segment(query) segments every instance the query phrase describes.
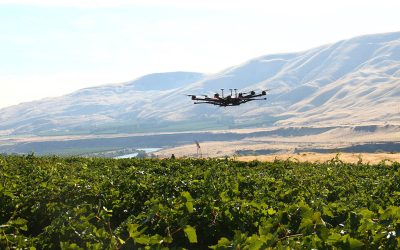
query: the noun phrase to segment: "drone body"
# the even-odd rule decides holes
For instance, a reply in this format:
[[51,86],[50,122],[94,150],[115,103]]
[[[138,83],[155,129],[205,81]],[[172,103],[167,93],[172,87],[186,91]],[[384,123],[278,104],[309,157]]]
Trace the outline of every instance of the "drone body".
[[[205,95],[200,95],[204,97],[198,97],[195,95],[187,95],[192,97],[190,98],[195,101],[194,104],[210,104],[218,106],[226,107],[227,106],[237,106],[250,101],[259,100],[266,100],[266,98],[258,98],[266,95],[267,90],[262,91],[259,95],[254,91],[252,91],[244,93],[237,93],[237,89],[231,89],[230,90],[231,94],[226,96],[224,96],[224,89],[221,89],[222,92],[220,96],[217,92],[212,98]],[[233,90],[235,91],[235,94],[232,93]]]

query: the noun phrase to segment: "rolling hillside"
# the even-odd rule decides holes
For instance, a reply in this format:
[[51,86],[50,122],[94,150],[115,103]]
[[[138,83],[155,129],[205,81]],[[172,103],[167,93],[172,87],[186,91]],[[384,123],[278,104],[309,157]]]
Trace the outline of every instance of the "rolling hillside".
[[[261,56],[239,65],[231,67],[214,74],[206,74],[190,72],[178,72],[151,74],[129,82],[83,89],[64,96],[20,104],[0,110],[0,134],[72,134],[159,131],[179,131],[203,129],[272,126],[270,125],[299,126],[324,126],[354,124],[365,124],[400,123],[400,32],[362,36],[301,52]],[[266,102],[254,102],[238,107],[222,108],[204,105],[192,105],[191,100],[184,94],[212,94],[222,88],[237,88],[241,90],[260,89],[272,89]]]

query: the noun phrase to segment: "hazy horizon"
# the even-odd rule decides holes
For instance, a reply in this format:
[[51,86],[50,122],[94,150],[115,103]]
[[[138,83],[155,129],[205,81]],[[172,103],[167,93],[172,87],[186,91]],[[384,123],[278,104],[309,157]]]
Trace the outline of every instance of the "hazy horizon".
[[395,1],[382,1],[378,3],[373,1],[354,2],[338,1],[334,3],[325,3],[317,1],[266,3],[261,1],[217,2],[205,1],[201,3],[188,3],[184,1],[173,1],[166,3],[159,1],[60,1],[54,2],[45,0],[31,1],[22,0],[10,1],[0,0],[0,25],[2,46],[0,48],[0,81],[3,87],[0,93],[0,108],[42,98],[63,95],[78,89],[110,83],[128,81],[150,73],[177,71],[191,71],[205,73],[213,73],[262,55],[301,51],[318,46],[361,35],[399,31],[397,25],[400,20],[396,11],[400,5]]

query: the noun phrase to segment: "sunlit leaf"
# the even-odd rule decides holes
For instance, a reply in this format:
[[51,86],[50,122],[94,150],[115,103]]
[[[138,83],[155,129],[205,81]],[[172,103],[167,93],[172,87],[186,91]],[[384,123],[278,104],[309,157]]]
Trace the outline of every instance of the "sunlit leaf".
[[197,236],[195,228],[194,228],[189,225],[187,225],[186,227],[185,225],[184,232],[190,243],[197,243]]

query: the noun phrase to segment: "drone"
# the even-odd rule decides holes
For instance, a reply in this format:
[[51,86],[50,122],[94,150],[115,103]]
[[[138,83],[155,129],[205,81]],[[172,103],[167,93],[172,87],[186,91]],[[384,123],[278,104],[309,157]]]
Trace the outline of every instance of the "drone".
[[[195,95],[186,95],[191,97],[191,99],[195,101],[194,104],[211,104],[213,105],[225,107],[230,106],[237,106],[250,101],[259,100],[265,100],[268,98],[260,98],[258,97],[265,96],[267,91],[269,91],[268,89],[262,91],[258,94],[254,91],[247,92],[243,93],[237,93],[237,89],[229,89],[230,91],[230,95],[224,96],[224,89],[221,89],[221,95],[217,93],[212,97],[208,97],[207,95],[199,95],[202,97],[199,97]],[[234,90],[235,94],[233,96],[233,92]]]

